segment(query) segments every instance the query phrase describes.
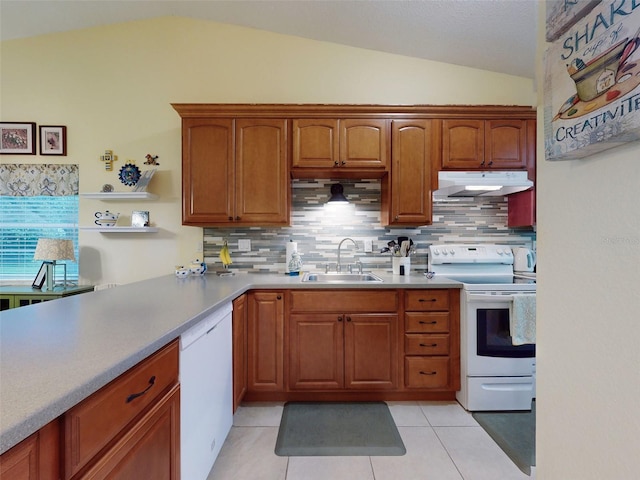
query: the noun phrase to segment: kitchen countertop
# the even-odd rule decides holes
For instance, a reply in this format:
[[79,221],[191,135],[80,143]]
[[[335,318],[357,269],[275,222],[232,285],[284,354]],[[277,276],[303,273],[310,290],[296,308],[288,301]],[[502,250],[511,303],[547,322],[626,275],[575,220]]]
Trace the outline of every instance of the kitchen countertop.
[[10,310],[3,311],[0,320],[0,454],[12,447],[180,335],[198,321],[248,290],[257,289],[326,289],[345,288],[368,289],[401,288],[461,288],[461,283],[443,278],[428,279],[419,272],[405,277],[374,271],[384,283],[327,284],[301,283],[301,276],[288,276],[281,274],[241,274],[225,277],[210,274],[180,278],[171,275]]

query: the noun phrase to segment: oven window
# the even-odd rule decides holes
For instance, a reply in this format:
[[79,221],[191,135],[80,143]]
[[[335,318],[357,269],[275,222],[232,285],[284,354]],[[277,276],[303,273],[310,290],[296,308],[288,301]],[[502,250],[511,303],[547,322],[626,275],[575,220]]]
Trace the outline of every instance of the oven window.
[[484,356],[508,358],[531,358],[535,357],[535,345],[522,345],[514,346],[510,335],[509,316],[509,309],[485,309],[477,308],[477,355]]

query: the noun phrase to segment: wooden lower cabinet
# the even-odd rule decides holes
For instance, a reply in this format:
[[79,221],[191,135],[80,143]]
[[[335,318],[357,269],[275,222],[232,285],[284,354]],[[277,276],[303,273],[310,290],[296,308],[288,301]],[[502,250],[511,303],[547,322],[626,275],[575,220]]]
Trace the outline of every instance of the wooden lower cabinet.
[[86,480],[138,480],[144,478],[159,480],[176,480],[180,479],[179,449],[180,393],[179,385],[175,385],[172,390],[156,404],[111,448],[103,455],[97,461],[88,471],[76,478]]
[[59,459],[60,441],[58,420],[54,420],[0,456],[0,479],[15,480],[58,480],[60,476]]
[[179,348],[176,340],[141,362],[63,414],[64,432],[64,480],[113,478],[118,480],[143,478],[166,479],[179,479],[179,395],[178,374]]
[[430,290],[405,290],[404,313],[404,387],[409,390],[429,390],[456,391],[460,389],[460,377],[459,290],[453,289],[434,289]]
[[233,346],[232,344],[233,358],[233,412],[235,412],[242,401],[247,390],[247,293],[233,300],[232,328]]
[[389,314],[360,314],[344,313],[321,314],[292,314],[289,319],[289,343],[288,348],[289,388],[293,390],[301,389],[320,390],[361,389],[365,390],[394,389],[397,385],[397,315]]
[[284,392],[284,326],[285,294],[281,291],[252,291],[248,297],[247,362],[247,392]]

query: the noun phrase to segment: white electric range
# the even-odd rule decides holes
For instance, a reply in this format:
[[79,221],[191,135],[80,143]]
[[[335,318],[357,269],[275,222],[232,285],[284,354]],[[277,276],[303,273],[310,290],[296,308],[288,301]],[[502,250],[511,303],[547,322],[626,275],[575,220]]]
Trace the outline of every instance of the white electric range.
[[514,275],[512,246],[507,245],[485,244],[439,244],[429,246],[428,259],[428,271],[439,276],[462,282],[460,327],[461,333],[461,389],[457,394],[457,399],[466,410],[473,411],[506,410],[531,410],[531,400],[535,397],[535,344],[513,345],[509,325],[511,303],[514,295],[536,295],[536,278]]

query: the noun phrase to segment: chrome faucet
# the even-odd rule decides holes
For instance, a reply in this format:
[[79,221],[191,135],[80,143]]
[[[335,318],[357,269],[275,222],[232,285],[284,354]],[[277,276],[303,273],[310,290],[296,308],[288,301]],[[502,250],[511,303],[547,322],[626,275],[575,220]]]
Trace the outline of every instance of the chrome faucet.
[[337,272],[341,272],[341,248],[344,242],[347,241],[351,241],[354,245],[356,250],[360,249],[359,248],[357,244],[352,238],[346,237],[340,241],[338,248],[337,259],[337,263],[336,270]]

